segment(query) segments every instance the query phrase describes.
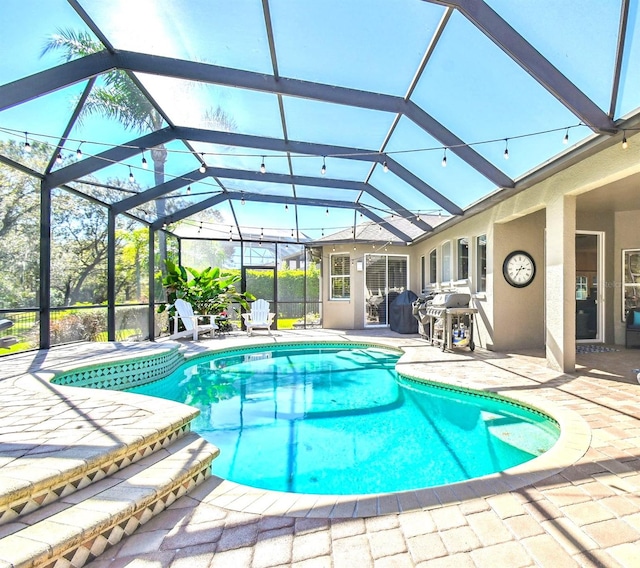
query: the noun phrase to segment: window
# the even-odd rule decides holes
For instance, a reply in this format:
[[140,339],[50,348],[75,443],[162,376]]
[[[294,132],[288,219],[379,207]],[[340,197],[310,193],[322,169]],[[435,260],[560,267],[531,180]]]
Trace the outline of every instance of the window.
[[451,272],[451,242],[447,240],[442,246],[442,253],[441,280],[442,282],[446,282],[451,281],[452,277]]
[[331,267],[330,277],[331,295],[331,300],[350,299],[350,258],[348,254],[332,254],[330,263]]
[[623,275],[622,279],[623,287],[623,301],[622,318],[625,319],[628,311],[634,308],[640,307],[640,249],[623,250]]
[[461,238],[457,240],[457,280],[466,280],[469,276],[469,238]]
[[437,283],[437,248],[431,251],[429,258],[429,283],[433,284]]
[[486,256],[487,246],[486,235],[482,235],[476,238],[476,269],[477,273],[476,276],[477,280],[476,285],[476,292],[486,292]]

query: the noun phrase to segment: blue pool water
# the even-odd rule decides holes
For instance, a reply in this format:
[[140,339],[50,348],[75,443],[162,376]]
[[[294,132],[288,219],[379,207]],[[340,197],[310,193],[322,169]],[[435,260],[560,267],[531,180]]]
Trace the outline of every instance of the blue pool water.
[[378,348],[316,347],[305,346],[274,347],[215,355],[186,364],[165,379],[129,390],[194,405],[201,411],[192,428],[222,451],[213,464],[213,474],[246,485],[267,489],[303,493],[332,494],[364,494],[401,491],[445,484],[501,471],[534,458],[552,447],[560,433],[554,422],[533,410],[479,393],[470,393],[423,383],[398,376],[395,370],[398,353]]

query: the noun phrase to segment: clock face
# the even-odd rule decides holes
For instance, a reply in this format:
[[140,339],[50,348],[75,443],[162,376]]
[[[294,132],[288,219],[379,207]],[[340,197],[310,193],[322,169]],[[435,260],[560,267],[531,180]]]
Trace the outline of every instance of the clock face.
[[514,251],[507,256],[503,264],[503,274],[507,282],[514,287],[521,288],[530,284],[535,276],[535,264],[532,257],[527,253],[523,251]]

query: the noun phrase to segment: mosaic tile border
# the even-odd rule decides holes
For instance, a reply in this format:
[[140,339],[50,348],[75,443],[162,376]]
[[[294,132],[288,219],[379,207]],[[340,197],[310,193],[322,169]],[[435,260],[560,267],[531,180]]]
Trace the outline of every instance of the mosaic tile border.
[[51,382],[58,385],[96,388],[112,390],[121,390],[134,386],[157,380],[170,374],[185,361],[184,356],[179,351],[179,345],[170,350],[161,353],[149,354],[134,358],[109,361],[60,373],[53,378]]

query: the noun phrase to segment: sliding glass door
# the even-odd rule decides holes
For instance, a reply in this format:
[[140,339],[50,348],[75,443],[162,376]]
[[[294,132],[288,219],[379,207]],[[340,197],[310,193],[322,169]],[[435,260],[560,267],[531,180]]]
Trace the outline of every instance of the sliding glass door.
[[377,326],[388,325],[388,319],[390,305],[400,293],[406,290],[408,286],[408,257],[404,255],[365,254],[365,326]]

